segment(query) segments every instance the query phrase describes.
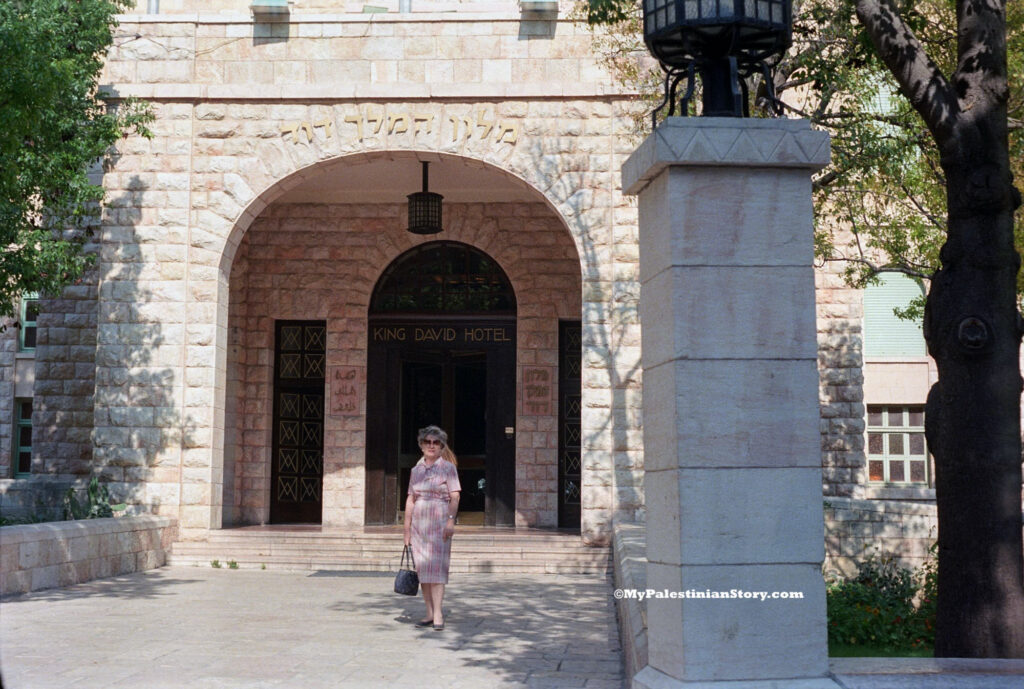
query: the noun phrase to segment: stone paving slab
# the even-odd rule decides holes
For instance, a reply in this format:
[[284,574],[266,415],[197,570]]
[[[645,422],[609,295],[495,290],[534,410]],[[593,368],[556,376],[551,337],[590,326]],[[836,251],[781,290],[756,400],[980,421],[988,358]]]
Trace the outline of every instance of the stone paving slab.
[[439,688],[448,689],[576,687],[591,689],[623,689],[625,683],[610,582],[605,576],[465,574],[453,577],[446,598],[447,618],[445,631],[420,630],[411,626],[423,613],[422,600],[392,593],[393,574],[253,571],[189,567],[166,567],[157,570],[7,598],[0,601],[0,665],[5,689],[120,689],[234,689]]
[[841,686],[848,689],[1024,689],[1024,659],[909,658],[831,658],[830,663],[831,674]]

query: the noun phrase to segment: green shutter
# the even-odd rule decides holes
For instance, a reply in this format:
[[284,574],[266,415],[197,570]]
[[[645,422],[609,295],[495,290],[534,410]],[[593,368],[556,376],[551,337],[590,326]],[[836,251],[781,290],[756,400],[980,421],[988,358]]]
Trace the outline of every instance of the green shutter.
[[901,274],[888,274],[881,276],[882,284],[868,286],[864,292],[864,357],[924,357],[927,352],[920,321],[910,321],[899,319],[894,313],[894,308],[904,308],[914,299],[923,295],[923,288],[916,280]]

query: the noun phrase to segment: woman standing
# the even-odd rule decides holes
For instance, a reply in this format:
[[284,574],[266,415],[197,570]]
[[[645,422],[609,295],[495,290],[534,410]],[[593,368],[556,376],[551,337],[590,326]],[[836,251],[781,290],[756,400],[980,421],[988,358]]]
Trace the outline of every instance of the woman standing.
[[448,579],[451,545],[461,490],[456,467],[456,457],[447,444],[447,434],[437,426],[431,425],[419,430],[418,441],[423,455],[411,472],[408,495],[405,507],[404,527],[405,545],[411,545],[426,607],[426,618],[416,623],[417,627],[433,626],[434,630],[442,630],[444,626],[442,607],[445,585]]

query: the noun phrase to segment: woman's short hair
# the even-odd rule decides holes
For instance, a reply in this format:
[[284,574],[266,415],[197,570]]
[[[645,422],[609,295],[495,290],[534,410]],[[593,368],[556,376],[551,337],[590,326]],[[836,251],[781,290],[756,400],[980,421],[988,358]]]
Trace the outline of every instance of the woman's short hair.
[[447,433],[439,427],[435,425],[429,425],[418,430],[418,444],[422,444],[425,439],[432,437],[439,439],[443,446],[447,446],[448,438]]

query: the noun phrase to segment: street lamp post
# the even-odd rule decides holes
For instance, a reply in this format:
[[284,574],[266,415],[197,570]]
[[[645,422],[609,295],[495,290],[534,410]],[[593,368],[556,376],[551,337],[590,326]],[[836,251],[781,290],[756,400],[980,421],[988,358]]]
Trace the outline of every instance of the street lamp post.
[[666,71],[666,102],[676,107],[675,88],[685,77],[684,115],[698,75],[703,83],[703,118],[667,117],[623,165],[622,192],[637,196],[642,329],[644,484],[646,511],[646,586],[657,592],[751,591],[754,586],[800,593],[751,605],[743,600],[709,600],[698,596],[651,600],[645,609],[647,665],[630,679],[633,689],[772,689],[840,689],[829,673],[824,582],[822,578],[821,442],[813,258],[812,175],[829,162],[828,136],[799,119],[747,117],[744,78],[761,72],[771,88],[771,63],[791,43],[789,0],[643,0],[644,41]]
[[671,116],[675,111],[675,93],[681,78],[687,77],[687,90],[682,100],[682,114],[685,115],[694,87],[695,73],[699,73],[703,87],[703,116],[748,117],[745,78],[758,71],[764,75],[770,98],[774,102],[769,60],[785,51],[791,43],[791,0],[643,0],[643,27],[645,44],[666,72],[666,98],[654,115],[668,103]]

